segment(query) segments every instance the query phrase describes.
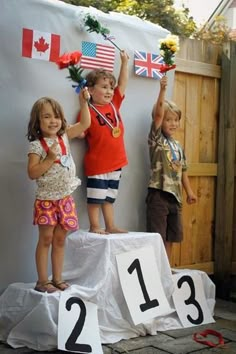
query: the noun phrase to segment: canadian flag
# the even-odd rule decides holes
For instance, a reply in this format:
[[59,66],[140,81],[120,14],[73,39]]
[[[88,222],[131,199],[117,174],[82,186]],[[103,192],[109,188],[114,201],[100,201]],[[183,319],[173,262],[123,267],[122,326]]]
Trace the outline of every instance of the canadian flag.
[[49,61],[56,62],[60,55],[60,36],[52,33],[37,31],[39,30],[34,30],[23,28],[22,37],[22,56],[37,59]]

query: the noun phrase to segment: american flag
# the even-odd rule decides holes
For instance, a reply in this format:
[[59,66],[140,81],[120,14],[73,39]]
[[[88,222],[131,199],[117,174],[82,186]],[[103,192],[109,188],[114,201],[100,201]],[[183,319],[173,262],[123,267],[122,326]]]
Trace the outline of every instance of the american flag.
[[80,63],[81,68],[88,68],[90,69],[101,68],[105,69],[109,71],[113,71],[114,66],[115,54],[115,49],[114,47],[95,43],[82,41],[82,55]]
[[163,74],[160,72],[161,64],[163,64],[163,58],[161,55],[155,54],[139,51],[135,51],[134,58],[135,74],[140,76],[149,77],[156,79],[159,79],[163,77]]

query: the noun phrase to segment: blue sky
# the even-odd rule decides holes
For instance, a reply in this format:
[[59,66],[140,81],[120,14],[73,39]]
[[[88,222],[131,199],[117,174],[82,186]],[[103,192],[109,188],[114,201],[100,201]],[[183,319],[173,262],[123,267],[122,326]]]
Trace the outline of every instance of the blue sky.
[[186,8],[187,6],[190,10],[190,14],[194,19],[197,24],[203,24],[207,20],[214,10],[217,7],[221,0],[175,0],[175,7],[180,7],[183,2]]

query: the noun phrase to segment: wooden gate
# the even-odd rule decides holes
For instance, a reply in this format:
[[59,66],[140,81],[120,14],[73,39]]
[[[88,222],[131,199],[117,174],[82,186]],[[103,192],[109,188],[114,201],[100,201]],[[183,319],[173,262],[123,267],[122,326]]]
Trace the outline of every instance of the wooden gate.
[[219,108],[219,101],[221,70],[219,63],[219,58],[220,52],[219,47],[207,44],[202,41],[188,39],[180,42],[180,51],[176,59],[176,69],[173,101],[174,100],[182,111],[181,127],[176,137],[184,147],[189,167],[188,173],[192,187],[198,197],[198,203],[190,206],[185,202],[186,196],[184,193],[183,211],[184,233],[184,241],[179,245],[175,243],[174,247],[172,261],[172,266],[176,267],[201,269],[208,273],[213,273],[213,266],[214,254],[213,254],[216,192],[218,144]]
[[227,290],[222,294],[220,290],[217,292],[224,297],[228,296],[230,276],[236,273],[236,238],[235,175],[235,164],[236,144],[235,140],[236,104],[235,96],[236,88],[236,42],[231,42],[226,50],[202,41],[188,39],[180,41],[180,51],[176,59],[176,69],[173,99],[182,111],[181,127],[176,137],[184,147],[189,167],[188,173],[192,187],[198,197],[198,203],[194,205],[188,205],[185,200],[186,196],[184,192],[183,212],[184,240],[180,245],[175,243],[171,263],[173,267],[198,269],[214,275],[217,285],[221,284],[218,289],[227,285]]

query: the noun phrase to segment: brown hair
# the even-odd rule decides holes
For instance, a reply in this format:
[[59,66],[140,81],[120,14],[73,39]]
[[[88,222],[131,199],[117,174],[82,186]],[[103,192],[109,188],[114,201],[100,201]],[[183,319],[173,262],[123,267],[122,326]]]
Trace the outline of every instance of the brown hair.
[[[181,111],[175,103],[171,101],[167,100],[165,100],[164,103],[164,116],[165,116],[167,111],[171,111],[177,114],[180,121],[181,117],[181,113],[182,115]],[[152,117],[154,120],[155,111],[156,107],[156,103],[155,103],[152,110]]]
[[33,104],[30,115],[30,120],[28,124],[28,126],[27,137],[29,141],[33,141],[42,138],[42,133],[40,129],[40,114],[44,105],[48,102],[51,106],[55,115],[59,116],[61,118],[62,124],[60,131],[58,133],[59,136],[63,134],[64,134],[67,124],[62,107],[61,106],[57,101],[51,98],[47,97],[43,97],[39,99]]
[[110,84],[113,86],[115,86],[116,82],[116,79],[114,75],[110,72],[104,69],[100,68],[101,69],[97,69],[93,70],[87,74],[86,79],[87,83],[87,87],[93,87],[97,82],[100,78],[106,79],[107,77],[110,81]]

